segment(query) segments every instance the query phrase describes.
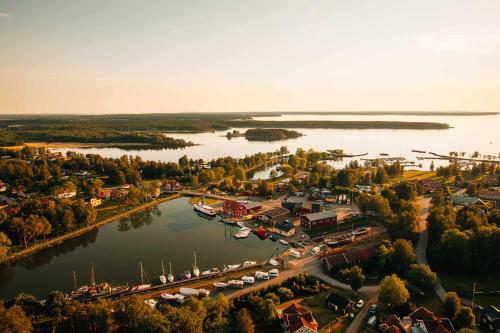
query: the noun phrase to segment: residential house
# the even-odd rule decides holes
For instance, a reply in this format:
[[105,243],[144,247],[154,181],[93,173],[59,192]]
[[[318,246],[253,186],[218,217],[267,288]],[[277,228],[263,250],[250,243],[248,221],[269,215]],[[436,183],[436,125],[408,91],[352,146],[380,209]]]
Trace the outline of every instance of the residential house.
[[295,227],[292,223],[284,221],[285,222],[274,224],[270,229],[270,231],[283,236],[288,237],[292,237],[295,235],[296,231]]
[[337,215],[336,211],[330,210],[326,211],[308,214],[301,217],[301,225],[306,228],[310,229],[314,229],[326,226],[333,225],[337,224]]
[[314,333],[318,332],[318,325],[310,310],[297,303],[293,303],[282,310],[278,310],[278,316],[280,320],[281,325],[285,333]]
[[460,195],[453,195],[455,196],[450,196],[450,200],[453,205],[461,206],[465,206],[478,205],[485,206],[485,203],[480,198]]
[[262,203],[259,202],[245,201],[225,200],[223,206],[224,215],[227,217],[240,217],[245,215],[252,214],[258,211],[262,208]]
[[438,189],[442,187],[442,185],[441,183],[431,179],[422,179],[417,181],[417,187],[418,185],[421,189],[423,194],[427,194],[432,193]]
[[69,199],[75,197],[77,193],[75,189],[75,191],[64,191],[56,195],[55,197],[59,199]]
[[340,295],[334,293],[330,293],[327,297],[326,299],[326,303],[328,307],[336,312],[344,314],[347,314],[353,311],[354,307],[354,302],[351,301]]
[[478,198],[484,201],[489,201],[494,203],[494,207],[498,209],[500,209],[500,190],[496,189],[480,189],[482,190],[478,190]]
[[386,319],[379,324],[379,330],[384,333],[403,333],[408,332],[431,333],[454,333],[455,329],[448,318],[440,318],[424,307],[420,307],[407,316],[400,318],[393,314],[389,315]]
[[369,247],[359,248],[340,253],[335,254],[326,256],[321,259],[324,268],[329,272],[331,272],[335,269],[339,270],[349,266],[364,263],[376,257],[377,253],[377,246],[371,246]]
[[181,187],[181,185],[177,180],[173,179],[165,179],[161,181],[161,190],[164,191],[170,191],[179,190]]

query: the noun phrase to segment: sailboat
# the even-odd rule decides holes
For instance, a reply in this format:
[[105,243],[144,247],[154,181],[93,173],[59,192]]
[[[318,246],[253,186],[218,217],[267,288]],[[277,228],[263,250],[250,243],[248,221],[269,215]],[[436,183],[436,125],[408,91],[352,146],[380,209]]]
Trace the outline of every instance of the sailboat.
[[184,277],[187,279],[190,279],[191,278],[191,274],[190,270],[186,270],[184,273]]
[[169,273],[167,277],[167,280],[171,283],[173,282],[175,278],[173,274],[172,273],[172,269],[171,262],[169,262]]
[[162,284],[166,284],[167,280],[165,273],[163,259],[162,262],[162,273],[159,277],[160,281]]
[[194,250],[194,257],[193,274],[196,278],[197,277],[200,275],[200,271],[198,267],[197,266],[196,258],[196,254]]
[[145,284],[144,281],[144,272],[142,262],[140,262],[141,283],[141,284],[136,285],[131,288],[132,291],[139,291],[147,289],[151,287],[151,284]]

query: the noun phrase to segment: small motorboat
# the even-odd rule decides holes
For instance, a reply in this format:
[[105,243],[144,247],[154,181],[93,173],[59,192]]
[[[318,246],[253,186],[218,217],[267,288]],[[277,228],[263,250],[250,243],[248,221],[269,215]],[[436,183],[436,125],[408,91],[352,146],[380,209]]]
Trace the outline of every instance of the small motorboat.
[[144,299],[144,303],[149,306],[153,309],[155,309],[158,302],[157,300],[153,299],[146,299],[145,301]]
[[241,222],[237,222],[236,225],[242,228],[245,227],[245,222],[243,221],[239,221]]
[[279,240],[279,239],[278,237],[274,235],[270,235],[269,238],[271,241],[275,242]]
[[199,291],[195,289],[191,288],[183,287],[181,287],[179,291],[180,294],[187,297],[190,296],[197,296],[199,295]]
[[232,280],[228,281],[228,286],[231,287],[236,288],[240,288],[240,289],[244,287],[244,281],[240,280]]
[[223,272],[237,269],[241,266],[240,264],[236,264],[234,265],[225,265],[223,271]]
[[214,282],[213,285],[215,288],[222,289],[228,287],[228,283],[220,282]]
[[186,279],[190,279],[191,277],[191,272],[188,270],[184,272],[184,276]]
[[164,293],[160,294],[161,298],[167,301],[174,301],[176,300],[176,296],[168,293]]
[[200,201],[192,207],[194,207],[194,210],[212,217],[216,216],[216,213],[213,207],[206,205],[202,204],[204,203]]
[[276,259],[272,258],[269,260],[269,264],[270,264],[275,267],[279,265],[279,263]]
[[279,242],[284,245],[289,245],[289,242],[283,239],[279,239]]
[[200,289],[198,289],[198,296],[201,297],[209,297],[210,295],[210,291],[206,289],[202,288]]
[[219,269],[216,267],[215,267],[210,270],[208,270],[201,272],[201,276],[206,276],[215,275],[220,273]]
[[257,262],[255,261],[247,261],[243,262],[242,266],[244,267],[248,267],[257,265]]

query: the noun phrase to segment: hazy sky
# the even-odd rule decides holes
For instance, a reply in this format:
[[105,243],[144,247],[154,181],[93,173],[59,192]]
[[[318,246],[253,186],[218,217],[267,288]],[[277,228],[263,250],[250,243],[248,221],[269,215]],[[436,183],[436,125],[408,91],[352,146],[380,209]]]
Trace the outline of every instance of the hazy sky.
[[0,113],[93,113],[282,110],[475,110],[500,111],[500,0],[417,0],[366,0],[362,1],[318,0],[248,0],[172,1],[160,0],[0,0]]

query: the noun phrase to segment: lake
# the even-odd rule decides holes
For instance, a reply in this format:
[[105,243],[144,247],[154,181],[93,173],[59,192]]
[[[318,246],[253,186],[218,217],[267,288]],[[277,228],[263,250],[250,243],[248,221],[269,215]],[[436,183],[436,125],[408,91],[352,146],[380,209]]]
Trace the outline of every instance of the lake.
[[[384,116],[346,115],[285,115],[280,117],[257,117],[256,120],[327,120],[408,121],[441,122],[449,124],[454,127],[447,130],[400,130],[378,129],[359,130],[345,129],[297,129],[305,135],[299,138],[269,142],[249,141],[242,137],[233,138],[229,140],[223,136],[227,131],[222,131],[211,133],[167,133],[168,136],[185,139],[200,145],[174,150],[127,150],[115,148],[60,149],[64,152],[69,150],[84,153],[94,153],[109,157],[117,158],[125,154],[141,156],[145,160],[176,161],[182,156],[186,155],[191,158],[209,160],[214,158],[227,156],[242,157],[260,152],[266,152],[276,150],[283,146],[287,146],[293,153],[297,148],[314,149],[321,152],[330,149],[343,149],[346,153],[358,154],[369,153],[362,158],[375,158],[380,157],[379,153],[386,153],[393,157],[402,156],[422,164],[422,169],[429,169],[430,160],[417,161],[416,157],[422,154],[412,153],[412,149],[431,151],[437,153],[447,154],[451,151],[463,151],[470,154],[477,150],[482,154],[488,154],[498,156],[500,145],[500,115],[480,116],[406,116],[388,115]],[[344,166],[351,160],[361,158],[345,158],[341,161],[331,162],[333,166],[340,168]],[[435,165],[446,165],[447,161],[435,161]],[[240,132],[247,130],[241,127]]]
[[198,265],[202,271],[215,267],[222,269],[224,264],[236,264],[248,260],[260,261],[270,258],[276,248],[282,248],[279,242],[272,242],[268,240],[262,240],[253,235],[246,239],[236,240],[232,236],[239,228],[225,225],[216,219],[209,220],[196,214],[186,198],[179,198],[158,205],[155,209],[151,209],[122,220],[108,224],[96,230],[53,247],[16,262],[0,266],[0,298],[8,299],[22,292],[33,294],[43,299],[51,290],[61,290],[66,292],[72,289],[72,270],[76,271],[79,285],[89,284],[91,263],[94,263],[97,282],[107,282],[136,284],[139,280],[140,275],[139,261],[142,261],[150,281],[155,283],[161,271],[161,261],[164,261],[166,271],[170,260],[175,276],[192,267],[194,250],[196,251]]

